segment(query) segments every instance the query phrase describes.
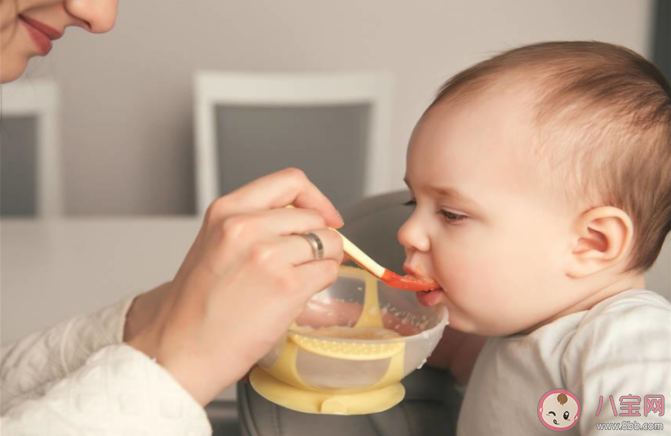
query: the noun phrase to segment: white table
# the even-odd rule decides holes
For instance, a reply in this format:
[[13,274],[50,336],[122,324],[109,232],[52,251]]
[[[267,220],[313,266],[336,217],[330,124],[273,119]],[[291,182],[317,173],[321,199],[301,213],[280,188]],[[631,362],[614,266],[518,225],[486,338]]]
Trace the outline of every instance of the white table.
[[[78,314],[89,313],[118,301],[125,297],[151,288],[173,277],[191,245],[200,227],[201,221],[197,218],[152,217],[123,219],[116,218],[51,220],[3,219],[0,223],[0,241],[1,339],[4,344]],[[234,399],[234,389],[229,389],[221,395],[222,399]]]

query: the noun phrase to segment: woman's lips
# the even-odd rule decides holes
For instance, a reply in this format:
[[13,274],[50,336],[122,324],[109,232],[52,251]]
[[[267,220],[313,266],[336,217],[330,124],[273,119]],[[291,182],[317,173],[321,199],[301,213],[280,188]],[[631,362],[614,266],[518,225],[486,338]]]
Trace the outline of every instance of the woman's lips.
[[27,30],[37,47],[40,55],[45,56],[51,51],[53,45],[52,40],[60,39],[59,38],[64,34],[40,22],[22,15],[18,17],[24,23]]

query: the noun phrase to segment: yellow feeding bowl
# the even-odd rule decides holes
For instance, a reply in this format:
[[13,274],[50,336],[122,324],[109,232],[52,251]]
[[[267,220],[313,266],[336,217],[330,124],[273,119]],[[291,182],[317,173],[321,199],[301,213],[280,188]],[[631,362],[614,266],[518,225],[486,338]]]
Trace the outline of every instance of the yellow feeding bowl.
[[308,413],[340,414],[344,415],[375,413],[391,408],[403,399],[405,391],[400,381],[411,372],[422,366],[437,345],[448,322],[447,310],[443,306],[428,308],[421,305],[413,293],[391,288],[361,269],[350,267],[341,267],[338,280],[330,287],[314,296],[289,331],[259,363],[259,367],[252,372],[250,379],[253,388],[266,399],[287,408]]

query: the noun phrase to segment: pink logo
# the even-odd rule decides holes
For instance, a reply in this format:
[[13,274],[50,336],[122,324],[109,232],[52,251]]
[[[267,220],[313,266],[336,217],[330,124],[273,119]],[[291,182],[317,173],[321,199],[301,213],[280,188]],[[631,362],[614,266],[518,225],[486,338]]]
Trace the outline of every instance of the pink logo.
[[664,415],[664,395],[645,395],[645,409],[644,413],[647,418],[649,412],[653,412],[657,413],[659,417]]
[[577,422],[580,415],[580,404],[576,396],[568,390],[560,389],[555,389],[546,393],[540,400],[538,406],[538,415],[541,422],[547,428],[556,431],[564,431],[573,427]]
[[[640,409],[641,400],[640,396],[634,396],[630,394],[626,396],[622,396],[619,398],[621,411],[619,416],[641,416]],[[664,395],[646,395],[644,399],[644,416],[648,416],[649,413],[657,413],[659,417],[664,415]],[[609,397],[614,417],[619,415],[612,394]],[[600,395],[598,409],[595,416],[598,416],[602,408],[603,402],[603,396]]]

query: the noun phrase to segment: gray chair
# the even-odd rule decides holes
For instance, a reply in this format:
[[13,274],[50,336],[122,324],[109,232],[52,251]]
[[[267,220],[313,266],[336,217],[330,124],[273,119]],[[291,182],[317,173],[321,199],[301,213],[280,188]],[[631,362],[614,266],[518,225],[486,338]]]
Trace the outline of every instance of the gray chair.
[[[454,378],[446,372],[426,367],[414,372],[403,381],[406,391],[406,397],[400,404],[389,410],[378,414],[350,416],[313,415],[292,411],[271,403],[256,393],[248,383],[239,383],[237,387],[238,401],[238,416],[241,434],[245,436],[345,436],[408,436],[437,435],[448,436],[456,434],[456,423],[462,398],[455,386]],[[341,211],[346,224],[342,232],[383,265],[395,271],[400,271],[405,257],[404,250],[397,242],[396,232],[409,216],[412,209],[401,205],[408,200],[407,192],[395,192],[365,199],[346,208]]]
[[212,436],[240,436],[240,430],[237,406],[235,401],[229,401],[215,400],[206,406],[205,409],[213,430]]

